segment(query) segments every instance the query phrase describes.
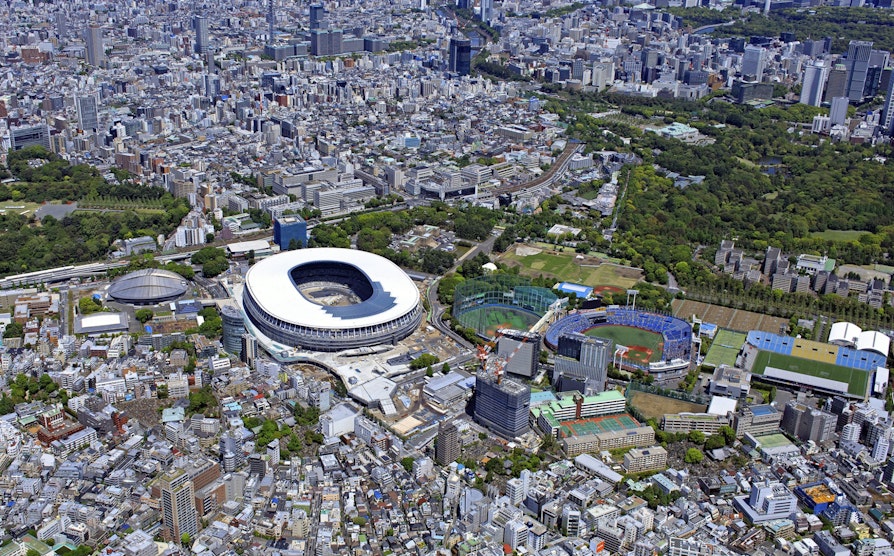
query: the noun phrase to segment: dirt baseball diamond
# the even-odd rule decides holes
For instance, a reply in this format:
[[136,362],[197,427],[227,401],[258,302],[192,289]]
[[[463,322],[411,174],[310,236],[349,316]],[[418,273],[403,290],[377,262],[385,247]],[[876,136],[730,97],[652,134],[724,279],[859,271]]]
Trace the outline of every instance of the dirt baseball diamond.
[[653,353],[653,350],[644,346],[632,345],[634,346],[628,346],[628,351],[624,357],[624,359],[634,362],[641,365],[648,365]]
[[606,293],[614,294],[617,293],[623,293],[626,291],[621,288],[616,286],[606,285],[600,285],[593,288],[594,295],[600,296]]

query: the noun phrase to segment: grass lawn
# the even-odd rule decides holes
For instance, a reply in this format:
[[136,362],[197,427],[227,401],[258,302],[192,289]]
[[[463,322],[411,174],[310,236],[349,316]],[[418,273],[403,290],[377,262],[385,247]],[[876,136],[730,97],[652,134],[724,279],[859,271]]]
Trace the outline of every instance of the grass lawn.
[[660,422],[661,418],[666,414],[671,414],[683,412],[700,413],[706,411],[707,407],[703,405],[649,393],[636,391],[631,395],[630,405],[637,409],[646,419],[655,419]]
[[467,253],[472,248],[467,246],[461,245],[456,245],[455,247],[454,254],[457,260]]
[[814,361],[796,357],[779,354],[761,350],[756,357],[751,373],[758,375],[763,375],[767,365],[777,368],[810,376],[848,383],[848,393],[863,397],[866,393],[871,373],[864,371],[822,362]]
[[587,256],[583,259],[577,259],[577,254],[571,251],[557,253],[544,251],[535,254],[525,255],[519,255],[516,250],[509,250],[500,258],[504,263],[520,266],[521,274],[535,277],[540,275],[553,277],[558,281],[569,281],[591,286],[615,286],[625,290],[632,287],[642,278],[639,270],[599,261],[596,257]]
[[813,232],[810,236],[829,241],[849,242],[858,240],[860,236],[870,232],[858,230],[827,230],[820,232]]
[[7,201],[5,202],[0,202],[0,214],[4,214],[11,213],[20,214],[24,216],[31,216],[40,207],[39,203]]
[[705,358],[704,365],[716,367],[722,364],[735,367],[736,357],[746,340],[746,334],[723,329],[719,329]]

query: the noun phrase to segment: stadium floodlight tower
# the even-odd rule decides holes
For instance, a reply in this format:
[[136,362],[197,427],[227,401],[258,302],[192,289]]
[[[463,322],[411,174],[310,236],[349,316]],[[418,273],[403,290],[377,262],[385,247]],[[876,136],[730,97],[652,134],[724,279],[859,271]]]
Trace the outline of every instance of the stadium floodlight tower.
[[[629,289],[626,291],[627,297],[627,307],[635,311],[636,298],[638,294],[638,290],[634,289]],[[633,299],[633,303],[631,308],[631,295]]]
[[612,362],[618,370],[623,370],[623,361],[629,350],[629,347],[621,345],[616,345],[615,352],[613,356]]

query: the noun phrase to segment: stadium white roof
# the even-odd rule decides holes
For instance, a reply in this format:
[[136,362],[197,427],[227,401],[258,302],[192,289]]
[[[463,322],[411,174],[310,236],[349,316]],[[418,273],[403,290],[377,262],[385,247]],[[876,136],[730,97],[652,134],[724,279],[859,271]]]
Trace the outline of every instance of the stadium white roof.
[[878,331],[864,331],[859,336],[856,347],[860,350],[868,350],[876,352],[886,357],[888,356],[891,342],[889,337]]
[[854,347],[859,350],[869,350],[880,354],[887,357],[889,353],[891,341],[889,337],[882,333],[877,331],[864,331],[858,326],[852,323],[843,321],[834,323],[831,328],[828,341],[832,343]]
[[[406,273],[391,261],[375,254],[357,250],[333,248],[315,248],[289,251],[266,258],[253,266],[246,275],[246,286],[250,291],[252,297],[266,313],[284,322],[320,329],[341,329],[347,327],[353,328],[383,324],[402,317],[416,308],[420,298],[419,290]],[[357,269],[372,283],[378,287],[372,297],[352,307],[359,309],[355,311],[334,311],[329,307],[311,302],[298,291],[290,275],[291,270],[304,264],[330,262],[348,265]]]
[[829,343],[841,344],[855,347],[858,337],[862,333],[862,329],[853,323],[841,321],[843,322],[837,322],[832,325],[828,340]]

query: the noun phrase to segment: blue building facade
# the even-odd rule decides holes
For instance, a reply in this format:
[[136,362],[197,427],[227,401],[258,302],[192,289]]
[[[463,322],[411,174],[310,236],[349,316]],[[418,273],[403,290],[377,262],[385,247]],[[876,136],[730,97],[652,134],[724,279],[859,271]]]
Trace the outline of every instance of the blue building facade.
[[308,239],[307,234],[307,222],[299,216],[295,215],[287,215],[274,219],[274,242],[279,246],[281,250],[288,250],[292,241],[300,242],[302,247],[306,247]]

